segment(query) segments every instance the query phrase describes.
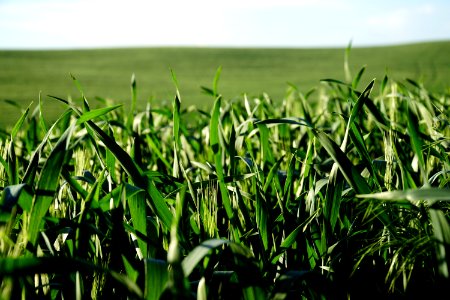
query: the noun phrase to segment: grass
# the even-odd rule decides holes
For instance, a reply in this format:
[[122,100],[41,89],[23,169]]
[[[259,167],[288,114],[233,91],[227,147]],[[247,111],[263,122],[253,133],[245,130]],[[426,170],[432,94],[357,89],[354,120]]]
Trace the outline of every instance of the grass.
[[[40,90],[42,94],[42,101],[52,103],[44,105],[44,115],[52,121],[65,109],[48,99],[47,94],[65,98],[78,95],[77,89],[71,83],[69,72],[81,79],[83,86],[90,87],[84,91],[94,106],[95,97],[111,98],[118,103],[129,103],[129,76],[134,73],[139,80],[139,106],[142,110],[150,98],[170,104],[174,91],[169,68],[175,69],[179,80],[180,88],[183,92],[183,105],[195,105],[209,110],[212,106],[212,100],[202,93],[200,87],[209,85],[210,81],[219,65],[223,67],[221,78],[221,93],[228,98],[238,97],[245,93],[252,97],[265,92],[280,104],[285,94],[288,81],[305,93],[311,89],[319,86],[319,80],[325,78],[345,79],[342,70],[344,49],[263,49],[145,48],[143,49],[119,49],[48,51],[0,51],[0,100],[13,100],[23,108],[28,106],[32,100],[37,106]],[[450,62],[447,54],[450,50],[450,41],[442,42],[397,46],[352,49],[350,69],[354,74],[365,64],[372,77],[381,78],[387,73],[392,79],[401,81],[410,78],[425,84],[431,92],[448,89]],[[4,112],[0,123],[2,127],[13,124],[22,112],[16,108],[2,102],[0,108]]]
[[[385,76],[378,85],[372,80],[365,84],[361,71],[343,81],[326,79],[316,101],[310,101],[315,94],[304,94],[294,86],[290,86],[282,103],[276,104],[269,96],[222,98],[220,68],[211,84],[204,89],[213,104],[209,110],[185,106],[180,78],[171,73],[175,93],[170,105],[148,105],[142,109],[136,105],[140,84],[132,79],[130,105],[124,106],[105,101],[101,108],[93,108],[83,88],[74,99],[51,98],[65,109],[54,122],[47,123],[39,111],[26,110],[10,129],[0,134],[0,291],[2,299],[32,298],[47,299],[73,298],[148,299],[336,299],[437,297],[446,291],[449,283],[450,210],[450,144],[449,95],[445,92],[429,92],[425,86],[412,80],[400,82]],[[74,86],[81,86],[74,77]]]

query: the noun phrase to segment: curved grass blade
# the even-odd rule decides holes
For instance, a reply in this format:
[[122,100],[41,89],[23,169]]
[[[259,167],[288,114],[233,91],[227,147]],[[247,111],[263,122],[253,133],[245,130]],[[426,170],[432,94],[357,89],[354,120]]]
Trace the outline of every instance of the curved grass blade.
[[[147,217],[146,210],[145,191],[141,190],[128,198],[127,196],[127,202],[130,210],[130,214],[132,219],[133,228],[147,236]],[[138,239],[138,244],[141,254],[143,258],[147,257],[147,245],[145,241]]]
[[393,191],[369,194],[360,194],[356,197],[363,198],[367,198],[379,200],[402,200],[417,201],[421,200],[432,201],[450,201],[450,190],[446,189],[427,187],[423,187],[425,188]]
[[46,214],[53,200],[56,189],[59,183],[60,174],[65,160],[68,154],[68,148],[71,136],[74,129],[73,125],[66,129],[47,159],[43,168],[37,185],[37,189],[31,213],[28,233],[29,241],[34,245],[35,245],[41,225],[42,219]]
[[15,140],[14,139],[22,126],[25,120],[28,115],[30,108],[32,104],[32,102],[21,116],[14,126],[11,132],[11,140]]
[[345,154],[335,142],[325,133],[317,130],[313,130],[314,134],[321,144],[332,158],[336,162],[345,178],[354,190],[358,192],[358,193],[367,194],[371,192],[371,190],[364,178],[360,175],[358,171],[355,167],[350,161]]
[[131,178],[135,184],[137,186],[146,190],[150,197],[150,205],[154,213],[160,218],[168,230],[171,227],[173,216],[164,200],[164,199],[157,189],[152,180],[145,177],[141,169],[136,164],[126,151],[119,146],[116,142],[92,121],[87,121],[88,127],[92,129],[95,133],[116,158],[125,171]]
[[42,150],[45,144],[47,144],[51,134],[58,124],[68,116],[69,116],[72,110],[66,110],[50,128],[35,151],[34,151],[32,156],[27,167],[22,181],[32,186],[34,184],[34,180],[39,166],[39,162]]
[[211,251],[224,245],[232,243],[228,240],[218,239],[211,239],[202,243],[196,247],[183,259],[182,263],[182,267],[184,271],[185,276],[188,277],[192,272],[201,260],[207,256]]
[[115,105],[110,107],[96,109],[85,112],[79,117],[77,121],[77,125],[79,125],[83,123],[99,117],[104,115],[124,105],[120,104],[119,105]]
[[355,89],[356,89],[364,72],[366,68],[366,66],[363,66],[357,74],[353,80],[352,84],[352,88]]

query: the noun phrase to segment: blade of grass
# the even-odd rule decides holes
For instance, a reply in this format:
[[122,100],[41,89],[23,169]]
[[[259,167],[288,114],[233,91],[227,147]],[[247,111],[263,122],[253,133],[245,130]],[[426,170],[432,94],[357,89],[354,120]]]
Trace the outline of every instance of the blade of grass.
[[120,104],[119,105],[115,105],[110,107],[96,109],[88,111],[84,113],[79,117],[77,121],[77,125],[79,125],[86,122],[104,115],[124,105]]
[[49,208],[54,199],[54,194],[56,193],[56,189],[59,183],[60,174],[65,160],[68,154],[67,150],[69,145],[70,140],[75,126],[69,126],[60,138],[47,159],[43,168],[37,185],[37,189],[30,217],[28,234],[29,240],[35,246],[37,239],[39,230],[40,230],[43,217],[47,214]]
[[[219,186],[222,198],[222,202],[225,209],[227,215],[233,225],[235,225],[234,214],[231,203],[227,188],[224,181],[224,173],[222,161],[222,149],[220,143],[221,136],[220,127],[220,117],[221,99],[219,96],[215,101],[214,105],[210,123],[210,145],[214,155],[215,165],[218,178]],[[240,235],[238,231],[237,232],[238,228],[234,228],[233,231],[234,237],[236,241],[240,241]]]
[[424,187],[424,188],[393,191],[369,194],[360,194],[356,197],[363,198],[368,198],[380,200],[402,200],[417,201],[421,200],[432,201],[450,201],[450,190],[446,189],[428,187]]
[[213,250],[218,248],[224,245],[231,243],[229,240],[217,239],[212,239],[206,241],[202,243],[196,247],[183,259],[182,264],[185,276],[189,276],[193,272],[195,268],[199,263],[202,260]]
[[159,300],[167,284],[168,280],[168,266],[165,261],[152,259],[146,259],[145,262],[145,276],[146,280],[145,285],[145,298],[148,300]]

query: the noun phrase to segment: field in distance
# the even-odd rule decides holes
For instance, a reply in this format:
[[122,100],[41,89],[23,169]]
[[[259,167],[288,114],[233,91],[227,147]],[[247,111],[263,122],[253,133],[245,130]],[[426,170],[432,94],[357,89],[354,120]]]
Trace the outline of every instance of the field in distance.
[[[117,103],[128,103],[130,99],[130,80],[132,73],[136,75],[138,87],[138,100],[142,107],[149,99],[156,103],[165,102],[170,103],[175,94],[175,86],[171,78],[170,67],[177,75],[183,106],[194,104],[203,108],[209,108],[214,100],[202,93],[201,86],[211,87],[217,67],[222,66],[222,72],[219,83],[219,91],[226,99],[238,97],[245,93],[251,96],[258,96],[265,92],[276,101],[283,99],[289,82],[295,85],[304,93],[315,87],[320,86],[320,79],[329,78],[344,80],[344,59],[345,49],[272,49],[208,48],[129,48],[127,49],[104,49],[84,50],[20,51],[6,50],[0,51],[0,110],[2,114],[0,121],[0,127],[11,125],[21,116],[20,109],[3,100],[12,100],[25,109],[32,101],[36,106],[41,91],[46,119],[52,119],[63,107],[56,101],[49,99],[46,95],[54,95],[65,99],[70,96],[76,100],[80,95],[71,79],[70,74],[74,75],[80,82],[86,95],[92,106],[96,105],[96,97],[112,99]],[[431,91],[448,91],[450,74],[450,41],[382,47],[362,48],[353,48],[350,53],[349,65],[353,75],[366,65],[366,72],[362,80],[365,83],[376,77],[380,82],[386,73],[391,78],[402,82],[407,77],[423,83]]]

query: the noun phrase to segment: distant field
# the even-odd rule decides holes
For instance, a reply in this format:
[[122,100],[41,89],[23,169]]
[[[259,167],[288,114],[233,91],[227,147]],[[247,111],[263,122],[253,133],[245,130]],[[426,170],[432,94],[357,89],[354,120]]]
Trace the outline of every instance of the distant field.
[[[68,74],[73,73],[80,82],[90,102],[94,105],[96,96],[112,99],[118,103],[127,103],[130,97],[130,80],[132,73],[136,75],[138,87],[138,98],[142,106],[150,99],[157,101],[171,100],[175,93],[175,88],[171,78],[169,67],[174,70],[179,82],[183,105],[194,104],[205,108],[212,105],[211,99],[202,93],[200,86],[210,86],[217,68],[221,65],[223,69],[219,84],[219,91],[226,98],[232,98],[246,93],[255,97],[266,91],[274,100],[282,100],[289,82],[295,84],[301,91],[305,92],[320,85],[319,79],[325,78],[344,79],[343,65],[345,49],[240,49],[228,48],[224,49],[212,48],[138,48],[134,49],[112,49],[57,51],[0,51],[0,127],[10,124],[20,116],[20,110],[2,100],[13,100],[26,108],[31,102],[38,103],[39,91],[46,104],[46,118],[52,118],[54,110],[60,110],[60,104],[49,105],[48,94],[66,98],[70,95],[76,99],[80,95]],[[380,80],[387,73],[390,77],[400,81],[409,78],[422,82],[431,90],[448,90],[450,74],[450,41],[397,46],[352,49],[350,55],[350,68],[354,75],[363,65],[367,66],[363,84],[375,77]]]

